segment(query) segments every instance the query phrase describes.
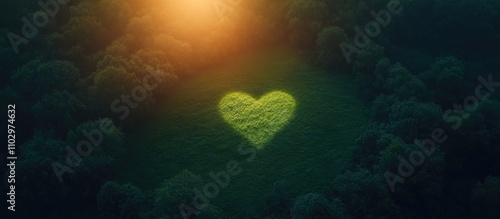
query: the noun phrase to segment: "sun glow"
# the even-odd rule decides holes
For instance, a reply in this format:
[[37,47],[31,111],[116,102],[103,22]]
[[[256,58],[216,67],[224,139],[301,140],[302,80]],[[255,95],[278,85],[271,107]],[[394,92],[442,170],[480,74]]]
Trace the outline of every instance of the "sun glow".
[[170,7],[172,15],[179,19],[188,20],[195,20],[199,22],[206,22],[213,21],[218,17],[215,11],[214,6],[211,0],[181,0],[170,3]]
[[[162,50],[167,54],[175,54],[170,59],[180,63],[187,63],[196,62],[195,66],[209,66],[222,61],[231,57],[230,54],[235,54],[251,47],[249,41],[251,41],[249,31],[256,32],[260,32],[250,26],[254,21],[247,11],[247,6],[244,0],[149,0],[151,9],[145,14],[140,17],[153,26],[151,33],[152,40],[144,41],[143,46],[153,50]],[[137,21],[139,31],[143,25]],[[181,64],[181,66],[187,66],[191,68],[191,65]]]

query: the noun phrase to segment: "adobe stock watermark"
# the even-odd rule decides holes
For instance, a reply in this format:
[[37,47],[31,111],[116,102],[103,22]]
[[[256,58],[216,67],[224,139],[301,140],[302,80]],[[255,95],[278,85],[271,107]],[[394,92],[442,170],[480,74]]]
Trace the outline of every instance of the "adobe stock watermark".
[[227,19],[227,15],[230,13],[244,1],[242,0],[213,0],[212,4],[216,12],[219,17],[220,21],[223,21]]
[[[99,128],[93,129],[89,131],[84,129],[82,132],[86,139],[79,141],[76,146],[76,150],[68,145],[66,148],[67,154],[65,160],[66,165],[56,161],[52,162],[53,170],[59,181],[62,183],[64,173],[74,173],[74,169],[80,165],[83,159],[91,154],[94,147],[99,147],[103,140],[105,134],[109,134],[114,130],[112,129],[113,123],[110,119],[101,119],[100,121]],[[150,68],[146,69],[150,74],[145,76],[143,80],[143,84],[133,88],[130,94],[122,94],[121,99],[117,99],[111,103],[111,110],[115,113],[122,113],[119,118],[123,121],[130,115],[131,109],[137,108],[139,104],[147,98],[147,92],[155,89],[165,80]]]
[[70,0],[48,0],[45,2],[41,0],[38,3],[42,10],[36,12],[28,18],[27,16],[22,17],[23,26],[21,28],[21,36],[12,32],[7,33],[7,37],[16,55],[19,51],[19,46],[22,44],[28,44],[29,40],[35,37],[38,33],[39,29],[45,27],[49,22],[49,17],[55,17],[59,13],[60,5],[64,5],[68,4]]
[[112,112],[117,113],[121,113],[119,118],[124,121],[130,115],[131,109],[136,109],[142,101],[143,102],[148,96],[148,91],[151,91],[157,88],[165,79],[161,78],[158,74],[154,73],[152,69],[147,69],[150,74],[144,77],[141,85],[135,87],[131,90],[130,94],[122,94],[120,98],[115,99],[111,104],[111,108]]
[[363,29],[356,25],[354,28],[356,34],[353,39],[354,45],[344,42],[342,42],[339,46],[346,60],[349,65],[352,61],[351,55],[358,54],[368,46],[371,42],[371,38],[377,37],[382,31],[382,27],[387,27],[391,23],[393,14],[394,15],[400,14],[404,8],[400,1],[396,0],[391,0],[387,5],[387,10],[380,10],[379,12],[371,11],[370,13],[375,19],[367,23]]
[[[180,213],[184,219],[187,219],[194,215],[198,215],[202,209],[209,205],[210,201],[209,199],[214,199],[220,194],[220,190],[225,188],[229,185],[231,181],[231,177],[239,175],[242,171],[242,169],[239,162],[235,160],[230,160],[226,165],[226,169],[217,173],[213,172],[209,172],[208,176],[209,175],[213,181],[207,183],[201,188],[193,188],[194,196],[190,205],[183,203],[179,204],[178,207]],[[256,158],[257,150],[251,146],[249,147],[245,147],[246,143],[242,142],[238,147],[238,153],[243,156],[249,156],[244,160],[247,162],[251,162]]]
[[[388,171],[384,172],[384,176],[388,185],[392,192],[394,192],[397,183],[404,183],[405,179],[411,176],[415,171],[415,169],[424,163],[427,157],[429,157],[436,151],[437,147],[448,139],[448,136],[442,128],[436,128],[431,133],[430,138],[423,140],[415,140],[415,144],[419,146],[420,150],[416,149],[410,153],[407,160],[402,156],[397,156],[400,163],[398,167],[398,174]],[[474,94],[469,96],[464,99],[463,104],[454,104],[454,109],[449,109],[445,111],[442,118],[450,125],[453,130],[457,130],[462,124],[462,120],[469,118],[470,114],[478,109],[481,102],[487,99],[496,91],[495,88],[500,86],[500,82],[494,82],[491,73],[486,80],[482,75],[478,77],[479,84],[476,86]],[[450,116],[453,113],[457,115]]]
[[63,173],[74,173],[74,168],[79,166],[84,158],[88,156],[92,153],[94,145],[95,147],[99,147],[103,140],[103,134],[110,134],[113,130],[111,129],[113,125],[112,121],[108,119],[100,120],[99,128],[90,130],[82,130],[82,134],[85,136],[86,140],[83,140],[77,143],[76,150],[70,146],[66,146],[65,150],[68,152],[65,158],[65,165],[60,163],[61,162],[53,161],[52,164],[53,170],[56,176],[61,184],[63,181]]

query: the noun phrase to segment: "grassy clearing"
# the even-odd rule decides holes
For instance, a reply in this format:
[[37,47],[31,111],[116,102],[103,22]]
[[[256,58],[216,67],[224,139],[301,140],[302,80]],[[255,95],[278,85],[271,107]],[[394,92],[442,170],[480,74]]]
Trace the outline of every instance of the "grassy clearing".
[[[186,169],[203,177],[206,182],[212,182],[207,173],[225,170],[227,162],[234,160],[241,162],[242,172],[231,179],[231,183],[211,202],[230,213],[242,212],[250,208],[261,209],[265,204],[265,199],[273,189],[273,184],[278,181],[283,181],[293,196],[323,189],[328,186],[333,178],[347,167],[352,148],[365,123],[364,106],[357,97],[352,79],[347,75],[329,73],[310,66],[296,55],[296,51],[284,48],[276,48],[257,52],[240,57],[221,67],[205,72],[182,83],[173,96],[161,102],[151,116],[156,119],[147,121],[132,134],[128,134],[130,157],[120,176],[121,181],[129,182],[144,189],[158,188],[164,180],[170,178],[180,171]],[[224,119],[219,110],[228,110],[218,106],[226,95],[236,92],[247,94],[257,99],[273,91],[279,91],[289,94],[295,101],[293,117],[269,139],[264,135],[255,137],[257,143],[261,143],[260,139],[268,140],[264,147],[260,150],[253,162],[243,162],[247,157],[238,153],[237,148],[242,142],[248,142],[248,132],[257,133],[243,128],[235,128]],[[277,124],[267,129],[276,129]],[[240,125],[251,120],[244,120]]]

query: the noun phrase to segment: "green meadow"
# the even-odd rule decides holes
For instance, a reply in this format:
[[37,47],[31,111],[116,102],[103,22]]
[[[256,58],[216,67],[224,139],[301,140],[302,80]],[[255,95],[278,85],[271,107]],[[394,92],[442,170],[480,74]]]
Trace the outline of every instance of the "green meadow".
[[[160,187],[163,181],[185,169],[202,176],[207,183],[213,181],[209,176],[209,172],[218,172],[226,169],[226,164],[233,160],[238,161],[242,169],[241,173],[231,178],[229,186],[220,190],[219,195],[209,201],[229,213],[243,212],[249,209],[261,210],[265,204],[265,200],[273,190],[275,182],[280,182],[290,193],[291,197],[315,191],[321,191],[328,187],[335,176],[348,167],[353,145],[366,124],[365,107],[357,97],[354,82],[350,74],[327,72],[309,64],[293,49],[278,47],[246,54],[235,58],[227,63],[181,82],[175,89],[176,94],[159,101],[159,106],[146,118],[154,118],[144,121],[131,132],[127,139],[128,158],[118,177],[121,182],[129,182],[145,190],[150,190]],[[256,158],[251,162],[247,162],[248,155],[241,155],[237,149],[242,143],[257,150]],[[246,115],[239,119],[237,115]],[[254,107],[249,110],[246,106]]]

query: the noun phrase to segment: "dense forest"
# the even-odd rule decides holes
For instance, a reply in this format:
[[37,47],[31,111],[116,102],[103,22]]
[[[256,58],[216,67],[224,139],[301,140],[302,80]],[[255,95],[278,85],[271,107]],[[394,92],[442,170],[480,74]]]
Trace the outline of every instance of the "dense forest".
[[[11,212],[4,206],[6,218],[346,218],[500,218],[500,95],[497,91],[500,87],[500,0],[224,0],[214,1],[192,0],[83,0],[79,1],[59,0],[4,0],[0,10],[0,71],[4,76],[0,91],[1,106],[16,105],[16,133],[18,157],[16,164],[16,212]],[[271,48],[276,45],[291,47],[311,65],[331,74],[343,74],[356,84],[356,95],[364,102],[367,126],[352,144],[349,165],[323,189],[313,192],[290,191],[285,183],[275,182],[272,193],[260,198],[266,207],[237,212],[222,208],[213,203],[198,206],[188,205],[197,194],[193,189],[205,185],[202,174],[180,169],[156,188],[142,187],[118,178],[118,172],[131,156],[129,138],[144,121],[156,120],[152,114],[161,102],[183,94],[177,89],[188,81],[203,77],[205,70],[215,68],[236,57],[259,48]],[[246,159],[252,150],[241,148]],[[2,125],[2,135],[7,132],[7,125]],[[8,160],[3,155],[1,160],[4,167]],[[5,185],[1,191],[10,192]]]

